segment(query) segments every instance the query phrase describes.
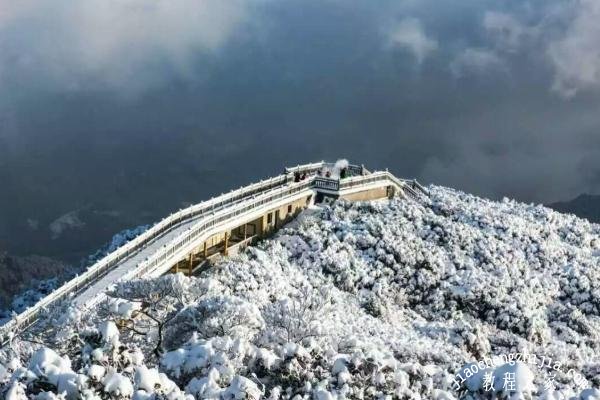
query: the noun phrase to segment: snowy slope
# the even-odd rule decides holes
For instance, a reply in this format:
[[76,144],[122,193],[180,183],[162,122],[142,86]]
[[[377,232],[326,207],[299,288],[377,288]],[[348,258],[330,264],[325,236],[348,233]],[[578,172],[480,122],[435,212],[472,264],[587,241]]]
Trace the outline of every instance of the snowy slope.
[[599,399],[600,367],[597,355],[600,344],[600,226],[544,208],[510,201],[493,202],[448,189],[431,186],[431,205],[425,206],[399,199],[353,204],[341,202],[309,212],[269,240],[232,259],[225,259],[197,279],[175,274],[154,280],[125,283],[109,294],[114,298],[90,314],[59,310],[49,314],[44,337],[55,352],[31,342],[14,341],[12,351],[4,351],[0,373],[1,391],[13,399],[41,392],[66,393],[66,398],[193,398],[227,399],[248,398],[340,399],[345,398],[475,399],[502,398]]

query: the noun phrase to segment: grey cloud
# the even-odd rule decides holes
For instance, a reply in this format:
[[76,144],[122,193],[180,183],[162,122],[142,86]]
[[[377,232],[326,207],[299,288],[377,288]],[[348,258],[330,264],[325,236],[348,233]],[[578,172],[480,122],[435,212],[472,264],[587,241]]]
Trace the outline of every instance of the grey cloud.
[[516,51],[521,45],[528,30],[514,17],[511,15],[503,12],[493,11],[487,11],[483,18],[483,26],[492,36],[499,47],[508,51]]
[[565,97],[570,98],[574,96],[580,91],[600,89],[600,31],[600,2],[593,0],[581,0],[573,3],[574,15],[565,32],[561,37],[549,43],[547,51],[555,69],[555,77],[553,89]]
[[456,57],[450,64],[450,69],[455,78],[460,78],[472,73],[481,74],[506,71],[507,68],[503,60],[492,50],[481,48],[468,48],[456,56]]
[[73,2],[66,0],[25,0],[16,2],[3,2],[0,14],[0,77],[5,85],[9,82],[25,83],[33,80],[37,87],[48,87],[71,91],[108,88],[112,90],[138,92],[157,85],[171,74],[175,76],[192,77],[195,57],[217,50],[246,17],[248,2],[237,0],[226,1],[212,0],[179,0],[151,2],[141,0],[119,1],[90,0]]
[[420,21],[415,18],[406,18],[401,20],[394,26],[389,34],[389,41],[392,46],[404,48],[411,52],[416,59],[417,63],[421,64],[429,54],[438,49],[438,43],[435,39],[428,37]]
[[517,53],[525,49],[529,52],[539,46],[547,24],[552,24],[552,18],[548,18],[550,11],[546,8],[549,6],[542,6],[537,11],[536,16],[532,17],[533,21],[529,21],[522,16],[523,10],[516,11],[514,15],[510,13],[494,10],[485,12],[482,22],[482,25],[488,36],[493,47],[499,52],[512,53]]
[[553,70],[553,78],[548,84],[552,91],[565,98],[572,98],[581,92],[598,91],[600,87],[600,25],[600,3],[594,0],[580,0],[571,2],[554,1],[536,4],[533,10],[520,8],[509,12],[493,10],[486,11],[482,20],[482,25],[488,34],[492,45],[496,52],[513,53],[532,58],[538,56]]
[[[80,3],[70,10],[65,0],[26,0],[31,9],[1,11],[0,102],[0,246],[24,252],[43,248],[80,255],[85,244],[90,251],[117,230],[153,221],[173,209],[280,171],[283,165],[313,160],[345,158],[375,168],[390,168],[395,174],[455,187],[490,197],[512,196],[525,201],[549,202],[599,190],[597,157],[600,152],[598,105],[600,94],[590,87],[568,101],[550,90],[557,72],[547,52],[548,45],[565,37],[577,14],[541,1],[515,1],[467,0],[371,1],[309,0],[198,2],[205,13],[179,9],[145,9],[139,0],[87,1],[101,8],[97,18]],[[89,206],[78,218],[86,225],[79,231],[66,230],[49,246],[47,229],[31,230],[26,220],[35,219],[45,228],[66,211]],[[405,31],[395,43],[390,35],[405,22]],[[116,215],[106,219],[101,210],[114,210]],[[139,10],[123,8],[125,3],[143,7]],[[82,21],[72,21],[70,15],[86,16]],[[115,10],[102,10],[106,4],[116,5]]]

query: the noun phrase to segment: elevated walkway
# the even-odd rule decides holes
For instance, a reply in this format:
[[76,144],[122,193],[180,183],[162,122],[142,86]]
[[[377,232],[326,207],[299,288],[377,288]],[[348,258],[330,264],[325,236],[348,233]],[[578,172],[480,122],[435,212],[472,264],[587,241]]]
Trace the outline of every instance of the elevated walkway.
[[288,168],[279,176],[247,186],[179,211],[167,217],[142,234],[97,262],[82,274],[69,281],[0,328],[0,337],[3,344],[16,332],[22,331],[32,325],[46,308],[56,303],[70,299],[81,308],[92,307],[104,298],[106,289],[118,281],[144,277],[155,277],[171,271],[179,271],[192,274],[205,266],[205,262],[219,254],[228,254],[271,232],[293,218],[303,209],[315,203],[342,198],[349,200],[369,200],[387,197],[400,196],[417,201],[426,201],[427,191],[418,182],[399,179],[387,171],[370,172],[364,166],[348,165],[343,168],[331,163],[320,162]]

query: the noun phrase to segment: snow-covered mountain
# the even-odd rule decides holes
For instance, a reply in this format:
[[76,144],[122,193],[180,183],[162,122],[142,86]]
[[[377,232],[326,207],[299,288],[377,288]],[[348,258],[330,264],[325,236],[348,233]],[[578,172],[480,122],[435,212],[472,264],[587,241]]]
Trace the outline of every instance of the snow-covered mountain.
[[600,226],[538,206],[521,204],[508,200],[493,202],[441,187],[431,187],[430,205],[399,199],[354,204],[343,202],[309,210],[270,239],[233,258],[224,259],[198,277],[170,275],[157,279],[121,283],[110,294],[110,299],[95,311],[81,312],[66,305],[49,313],[28,337],[16,338],[0,357],[0,392],[8,399],[245,399],[477,399],[500,398],[523,399],[600,399],[600,359]]
[[582,194],[571,200],[562,202],[558,202],[550,204],[549,207],[563,213],[569,213],[577,215],[578,217],[585,218],[592,222],[600,223],[600,195]]
[[17,256],[6,253],[0,253],[0,295],[0,321],[2,318],[3,313],[10,314],[10,312],[2,310],[4,308],[9,308],[18,312],[34,303],[42,296],[48,293],[48,289],[56,287],[58,282],[67,278],[73,274],[74,269],[65,263],[46,257],[33,255],[29,256]]
[[56,260],[46,257],[37,256],[17,257],[6,254],[0,254],[0,271],[4,271],[0,276],[0,324],[9,319],[13,313],[21,313],[64,283],[106,255],[112,252],[148,229],[149,225],[144,225],[129,229],[125,229],[112,236],[111,240],[93,253],[81,260],[79,268],[73,267]]

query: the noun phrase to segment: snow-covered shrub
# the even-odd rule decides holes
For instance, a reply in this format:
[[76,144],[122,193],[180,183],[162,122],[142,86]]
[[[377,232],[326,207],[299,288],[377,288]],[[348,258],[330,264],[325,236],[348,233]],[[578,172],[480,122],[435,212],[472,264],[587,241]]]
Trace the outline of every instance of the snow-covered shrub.
[[270,336],[268,340],[275,340],[279,343],[283,344],[289,342],[298,343],[308,338],[314,337],[320,335],[317,323],[319,320],[327,317],[328,308],[331,302],[329,294],[330,288],[324,287],[319,290],[315,290],[308,287],[303,287],[292,298],[288,297],[277,300],[265,306],[262,312],[266,322],[266,327],[264,334]]
[[263,324],[261,313],[256,306],[236,296],[206,296],[183,310],[170,323],[168,335],[171,339],[166,343],[171,347],[181,344],[195,333],[204,339],[216,336],[228,336],[234,334],[239,337],[250,338]]
[[142,335],[155,338],[156,342],[152,352],[157,356],[164,352],[165,332],[171,322],[187,305],[201,297],[204,292],[203,288],[194,281],[187,279],[180,273],[149,280],[140,279],[118,283],[114,289],[108,292],[109,298],[103,306],[103,317],[114,319],[120,328],[134,335]]
[[[399,199],[353,204],[342,201],[311,210],[272,238],[233,258],[220,260],[217,266],[193,278],[177,275],[122,283],[108,293],[111,298],[98,310],[85,313],[64,307],[49,311],[44,322],[30,331],[29,343],[16,336],[9,348],[0,350],[0,396],[59,399],[64,395],[87,399],[223,399],[246,398],[287,399],[489,399],[493,398],[588,399],[598,398],[599,370],[595,359],[600,343],[600,269],[600,226],[541,207],[509,201],[493,202],[448,189],[431,186],[431,200],[425,204]],[[537,363],[503,363],[484,371],[495,379],[488,392],[483,386],[484,374],[476,374],[457,384],[456,372],[485,358],[516,353],[538,354]],[[515,388],[500,386],[506,374],[515,374]],[[54,354],[42,349],[35,341],[51,342]],[[541,366],[542,357],[553,362]]]

